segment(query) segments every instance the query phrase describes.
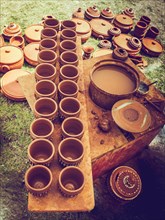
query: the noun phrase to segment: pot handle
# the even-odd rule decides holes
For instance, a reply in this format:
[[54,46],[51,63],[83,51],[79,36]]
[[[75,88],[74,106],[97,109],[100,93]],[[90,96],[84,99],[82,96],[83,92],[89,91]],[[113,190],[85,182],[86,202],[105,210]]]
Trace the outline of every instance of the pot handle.
[[11,68],[7,65],[2,65],[1,70],[4,74],[5,73],[9,71],[10,69]]

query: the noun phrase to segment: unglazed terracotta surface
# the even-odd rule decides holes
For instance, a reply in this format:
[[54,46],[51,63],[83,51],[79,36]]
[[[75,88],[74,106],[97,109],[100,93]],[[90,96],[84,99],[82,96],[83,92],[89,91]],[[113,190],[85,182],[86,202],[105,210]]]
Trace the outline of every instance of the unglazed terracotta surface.
[[25,38],[28,43],[37,42],[39,42],[41,39],[41,32],[43,28],[43,26],[38,24],[33,24],[35,25],[32,25],[27,28],[26,27],[25,34]]
[[24,55],[26,62],[33,66],[37,66],[38,64],[38,59],[39,47],[39,43],[38,43],[32,42],[34,43],[31,43],[26,46],[25,45],[24,51]]

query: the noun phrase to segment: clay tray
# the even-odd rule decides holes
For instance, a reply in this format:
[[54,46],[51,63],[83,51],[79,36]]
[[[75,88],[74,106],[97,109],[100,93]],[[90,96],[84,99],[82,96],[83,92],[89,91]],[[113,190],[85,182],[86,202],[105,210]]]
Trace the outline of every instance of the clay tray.
[[[62,168],[59,164],[57,157],[57,149],[58,145],[61,140],[61,123],[57,121],[54,123],[55,129],[53,141],[54,145],[56,149],[56,155],[53,163],[50,168],[53,174],[53,183],[50,191],[47,196],[38,198],[30,194],[28,196],[28,211],[45,212],[58,211],[62,212],[63,211],[70,212],[77,211],[75,212],[82,211],[91,211],[94,207],[94,195],[93,188],[92,171],[90,152],[89,136],[88,131],[87,114],[85,98],[84,93],[83,94],[84,88],[83,69],[83,65],[81,47],[81,38],[78,37],[77,42],[78,47],[77,52],[79,59],[79,65],[78,67],[80,71],[80,76],[78,81],[79,87],[79,91],[78,98],[82,105],[80,116],[84,124],[85,130],[83,137],[81,140],[85,147],[85,152],[84,157],[82,161],[79,166],[84,173],[85,181],[85,186],[82,192],[76,196],[72,198],[67,198],[61,195],[58,188],[58,175]],[[33,112],[33,106],[35,101],[34,92],[35,83],[36,83],[35,79],[34,74],[30,74],[29,76],[21,77],[18,80],[21,85],[24,92],[26,98]],[[59,71],[59,65],[58,61],[56,67]]]

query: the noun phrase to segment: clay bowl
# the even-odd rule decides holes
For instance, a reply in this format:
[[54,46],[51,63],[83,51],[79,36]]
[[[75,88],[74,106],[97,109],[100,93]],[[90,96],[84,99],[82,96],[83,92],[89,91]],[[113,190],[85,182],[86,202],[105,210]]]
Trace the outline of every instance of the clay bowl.
[[30,137],[31,135],[32,139],[36,139],[41,138],[51,139],[54,131],[54,126],[52,122],[48,119],[44,118],[39,118],[37,119],[36,119],[31,123],[30,128]]
[[25,177],[25,184],[27,191],[34,195],[35,196],[42,196],[46,195],[51,187],[52,182],[53,178],[50,169],[45,166],[41,165],[31,166],[26,172]]
[[52,98],[53,100],[56,96],[57,90],[55,83],[54,83],[50,80],[41,80],[37,82],[35,86],[35,92],[34,90],[35,96],[37,99],[43,97]]
[[35,69],[35,77],[37,81],[42,80],[50,80],[54,82],[57,76],[56,69],[52,64],[46,63],[42,63],[38,65],[37,66]]
[[43,50],[38,53],[38,61],[39,65],[41,63],[49,63],[53,65],[55,65],[57,60],[57,55],[54,51],[45,49],[46,50]]
[[51,28],[57,30],[55,31],[59,31],[59,28],[60,24],[59,20],[58,20],[54,18],[48,18],[44,20],[44,28]]
[[67,29],[63,29],[61,32],[60,38],[61,42],[63,40],[69,40],[76,41],[77,37],[77,33],[73,30]]
[[71,51],[67,51],[63,52],[60,56],[60,62],[61,66],[64,65],[68,64],[78,66],[79,61],[78,57],[76,53]]
[[144,21],[148,26],[150,24],[151,20],[148,16],[143,15],[142,17],[141,15],[140,21]]
[[59,145],[58,148],[58,153],[59,161],[62,166],[76,166],[82,161],[84,154],[84,148],[83,143],[79,140],[75,138],[67,138],[63,140],[62,140]]
[[56,40],[57,38],[57,31],[51,28],[44,28],[46,29],[42,29],[41,34],[41,39],[49,38],[52,39]]
[[66,64],[68,65],[63,65],[60,69],[60,76],[59,74],[60,80],[71,80],[77,82],[79,77],[79,71],[77,67],[72,65]]
[[32,165],[43,165],[50,166],[54,158],[55,152],[55,148],[53,144],[53,143],[46,139],[35,139],[37,140],[33,140],[28,147],[28,157]]
[[14,36],[10,38],[10,44],[14,46],[21,47],[19,48],[24,49],[25,45],[25,41],[23,37],[18,35],[19,36]]
[[61,22],[61,30],[66,29],[76,30],[76,23],[74,21],[70,20],[65,20]]
[[67,118],[63,121],[61,126],[62,134],[63,138],[72,137],[76,138],[81,139],[84,133],[84,126],[82,120],[78,119],[80,118],[73,117],[69,117]]
[[56,51],[57,47],[57,43],[54,39],[44,38],[46,39],[42,39],[40,42],[39,47],[40,50],[45,50],[46,49]]
[[58,117],[58,107],[56,101],[51,98],[47,98],[45,97],[43,98],[39,98],[39,99],[35,101],[34,106],[34,114],[36,118],[46,118],[50,120],[53,120]]
[[71,97],[66,97],[62,99],[59,104],[59,110],[60,118],[63,119],[67,118],[68,117],[79,117],[81,109],[81,105],[78,99]]
[[60,53],[61,53],[65,51],[69,51],[76,52],[77,47],[75,42],[71,40],[63,40],[60,44],[60,49],[59,47]]
[[58,89],[59,99],[61,99],[65,97],[72,97],[76,98],[78,95],[78,93],[79,89],[78,84],[73,81],[69,80],[65,80],[61,81],[58,85]]
[[148,30],[145,37],[148,37],[154,39],[159,35],[159,31],[156,27],[152,26],[148,29]]
[[63,195],[67,197],[72,197],[78,195],[83,190],[84,186],[84,175],[80,168],[73,166],[68,166],[70,167],[66,167],[60,172],[58,181],[59,183],[59,188],[62,194]]

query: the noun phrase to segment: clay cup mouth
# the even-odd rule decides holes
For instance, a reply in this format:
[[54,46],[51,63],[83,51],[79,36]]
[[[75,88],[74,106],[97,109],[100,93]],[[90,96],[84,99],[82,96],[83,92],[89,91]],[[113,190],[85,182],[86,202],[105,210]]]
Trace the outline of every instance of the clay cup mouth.
[[76,23],[74,21],[70,20],[65,20],[63,21],[62,21],[61,25],[61,29],[71,29],[76,30]]
[[39,46],[40,50],[47,49],[51,50],[55,50],[57,46],[57,42],[55,40],[51,39],[47,38],[49,39],[44,38],[46,39],[42,39]]
[[46,63],[42,63],[38,65],[37,66],[35,70],[35,76],[37,80],[46,79],[55,79],[56,75],[56,69],[52,64]]
[[51,96],[55,95],[56,91],[56,87],[55,83],[51,82],[53,81],[47,80],[41,80],[37,82],[35,86],[35,93],[37,97],[44,97]]
[[38,53],[38,62],[41,63],[48,63],[55,64],[57,57],[57,55],[54,51],[50,50],[45,50],[47,49],[43,50]]
[[41,35],[41,39],[47,38],[56,39],[57,37],[57,31],[55,29],[51,28],[44,28],[43,30],[42,28]]
[[65,97],[73,97],[77,96],[79,89],[77,83],[73,82],[75,81],[68,80],[65,80],[61,81],[58,85],[58,90],[60,94],[61,95]]
[[77,115],[80,113],[81,105],[78,99],[71,97],[66,97],[64,98],[60,101],[59,106],[60,111],[66,115],[70,116]]
[[60,60],[62,65],[69,64],[77,66],[78,64],[78,57],[76,53],[74,52],[68,51],[64,51],[60,56]]
[[63,79],[73,80],[75,81],[77,80],[79,76],[79,72],[77,67],[73,65],[65,64],[67,65],[63,65],[60,69],[60,77]]
[[65,51],[69,51],[67,50],[75,52],[76,51],[76,47],[77,47],[75,42],[71,40],[63,40],[60,44],[60,50],[61,52]]

